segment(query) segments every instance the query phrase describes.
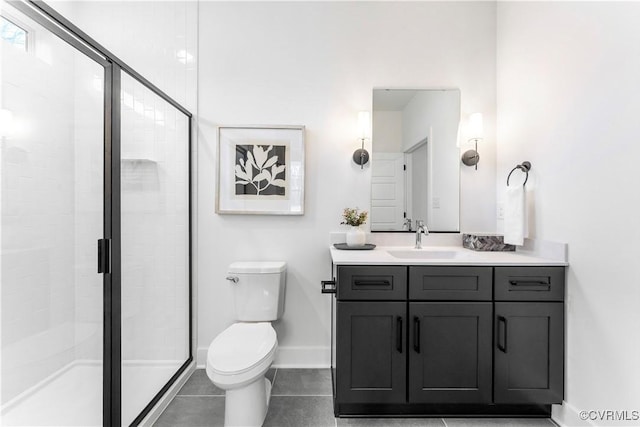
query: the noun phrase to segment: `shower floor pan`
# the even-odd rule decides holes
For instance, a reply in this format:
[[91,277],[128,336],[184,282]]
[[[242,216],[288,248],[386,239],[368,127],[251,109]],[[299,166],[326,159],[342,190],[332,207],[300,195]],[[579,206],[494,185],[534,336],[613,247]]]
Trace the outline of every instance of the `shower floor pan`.
[[[74,361],[35,386],[13,399],[0,409],[1,426],[102,426],[102,364],[91,361]],[[122,376],[122,387],[124,399],[122,411],[122,425],[129,425],[183,363],[183,361],[128,361],[123,363]]]

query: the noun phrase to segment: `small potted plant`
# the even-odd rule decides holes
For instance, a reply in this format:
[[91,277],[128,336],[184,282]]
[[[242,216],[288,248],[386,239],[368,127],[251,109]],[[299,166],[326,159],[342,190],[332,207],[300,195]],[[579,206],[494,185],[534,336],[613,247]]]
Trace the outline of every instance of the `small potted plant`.
[[341,224],[345,224],[351,226],[350,230],[346,234],[346,245],[352,247],[364,246],[366,241],[366,237],[365,233],[360,226],[366,223],[368,212],[366,211],[359,212],[357,208],[345,208],[342,215],[343,217]]

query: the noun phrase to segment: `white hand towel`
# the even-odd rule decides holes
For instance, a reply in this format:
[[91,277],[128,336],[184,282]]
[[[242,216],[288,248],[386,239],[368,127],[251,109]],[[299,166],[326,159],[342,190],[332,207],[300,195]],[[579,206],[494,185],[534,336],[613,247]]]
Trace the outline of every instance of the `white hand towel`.
[[513,186],[507,186],[505,199],[504,222],[504,243],[521,246],[524,242],[524,237],[526,237],[526,213],[525,209],[526,205],[526,193],[523,185],[517,185]]

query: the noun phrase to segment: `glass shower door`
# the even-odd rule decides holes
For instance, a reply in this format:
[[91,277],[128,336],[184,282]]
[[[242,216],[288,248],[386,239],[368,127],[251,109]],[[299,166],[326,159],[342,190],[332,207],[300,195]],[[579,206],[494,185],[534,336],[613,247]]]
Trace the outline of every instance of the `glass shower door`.
[[189,272],[189,117],[123,71],[121,75],[121,215],[122,375],[122,423],[127,426],[138,417],[177,373],[190,357]]
[[103,423],[103,275],[96,273],[97,240],[103,237],[104,205],[104,67],[6,3],[2,3],[0,9],[1,119],[0,133],[1,139],[0,313],[1,321],[0,348],[0,413],[2,425],[57,426],[99,426]]

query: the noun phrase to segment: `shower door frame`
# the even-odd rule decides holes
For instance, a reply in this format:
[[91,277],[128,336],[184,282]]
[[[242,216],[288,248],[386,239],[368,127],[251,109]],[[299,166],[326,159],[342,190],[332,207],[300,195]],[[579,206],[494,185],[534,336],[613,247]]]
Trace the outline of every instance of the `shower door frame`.
[[120,174],[121,124],[121,75],[123,71],[175,108],[187,117],[188,141],[188,330],[188,358],[133,421],[130,426],[136,426],[141,422],[193,361],[192,274],[192,136],[193,116],[189,111],[48,5],[40,0],[8,0],[8,3],[91,59],[104,67],[104,204],[103,241],[107,242],[106,258],[98,261],[98,272],[103,266],[103,427],[121,426],[122,420],[122,405],[121,302],[121,178]]

